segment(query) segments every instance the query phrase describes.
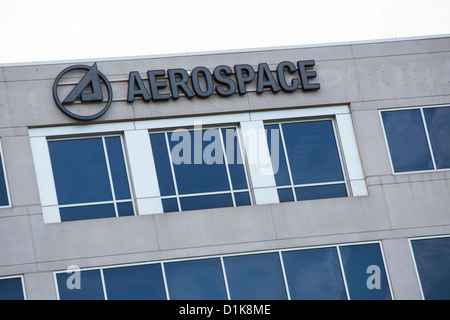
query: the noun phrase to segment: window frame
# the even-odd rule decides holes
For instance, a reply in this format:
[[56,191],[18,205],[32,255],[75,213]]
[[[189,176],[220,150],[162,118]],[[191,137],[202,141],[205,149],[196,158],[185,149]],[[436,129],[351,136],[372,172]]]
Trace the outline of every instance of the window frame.
[[[168,134],[177,129],[171,129],[163,130],[159,129],[155,130],[149,130],[149,135],[163,133],[165,138],[166,148],[170,162],[170,167],[175,191],[175,195],[160,196],[160,200],[169,199],[176,199],[178,207],[178,212],[184,212],[181,207],[180,199],[185,197],[206,196],[210,195],[231,194],[233,206],[230,207],[237,207],[235,197],[235,193],[248,192],[250,200],[250,205],[254,205],[255,202],[252,196],[251,181],[247,168],[245,153],[243,149],[243,144],[241,135],[238,124],[218,125],[212,125],[202,126],[201,128],[195,127],[183,127],[187,132],[199,130],[217,129],[219,133],[221,141],[220,142],[222,148],[224,160],[223,159],[227,175],[227,183],[229,187],[229,190],[223,191],[216,191],[197,193],[180,194],[177,184],[177,180],[170,150],[170,144]],[[226,156],[222,130],[232,128],[236,129],[236,133],[239,151],[241,155],[245,178],[247,185],[247,189],[242,189],[234,190],[228,161]]]
[[[99,134],[79,136],[77,135],[66,137],[50,137],[47,139],[47,143],[54,141],[65,141],[100,138],[102,142],[102,148],[105,158],[107,174],[108,174],[108,182],[110,186],[112,200],[74,203],[68,204],[58,204],[58,209],[100,205],[109,204],[113,204],[114,208],[115,217],[119,217],[119,213],[118,204],[131,202],[133,209],[133,216],[136,215],[136,211],[132,185],[129,171],[129,167],[125,149],[124,139],[122,134],[109,133],[107,134]],[[110,137],[119,137],[124,158],[125,168],[130,194],[130,199],[118,200],[116,198],[113,176],[108,153],[106,138]]]
[[416,240],[425,240],[434,239],[449,238],[450,240],[450,234],[448,235],[427,236],[417,237],[413,237],[408,239],[409,246],[410,250],[410,252],[413,262],[417,280],[419,285],[422,300],[426,300],[422,285],[422,280],[420,277],[419,269],[418,268],[416,258],[413,247],[412,242]]
[[[326,116],[328,117],[311,118],[289,119],[278,121],[265,121],[263,125],[278,125],[280,132],[280,137],[282,144],[285,159],[289,177],[291,184],[282,186],[277,186],[277,190],[282,189],[291,189],[293,196],[294,202],[302,200],[297,200],[296,187],[308,187],[321,186],[343,184],[344,183],[348,198],[351,194],[351,189],[349,185],[349,179],[347,179],[348,175],[345,164],[345,160],[343,154],[342,147],[338,138],[338,132],[336,126],[336,119],[333,117]],[[332,126],[333,133],[340,164],[343,180],[339,181],[325,182],[314,183],[300,184],[295,184],[292,174],[291,165],[289,162],[288,150],[287,149],[282,126],[283,124],[294,123],[315,122],[317,121],[330,121]]]
[[[161,199],[150,139],[150,132],[174,130],[179,128],[212,127],[225,128],[237,125],[241,144],[240,148],[243,161],[246,165],[246,174],[252,204],[257,205],[280,203],[264,129],[264,123],[269,122],[331,118],[333,119],[336,140],[348,193],[347,197],[368,196],[368,190],[360,157],[350,109],[348,105],[336,105],[338,106],[304,107],[265,111],[243,112],[226,114],[118,122],[81,125],[74,125],[50,127],[29,128],[29,134],[42,208],[44,223],[61,223],[47,140],[51,139],[100,135],[118,134],[122,135],[124,151],[129,171],[130,189],[134,197],[135,215],[160,214],[164,212]],[[269,158],[269,164],[254,163],[248,159],[252,149],[251,143],[244,138],[246,133],[252,130],[263,133],[259,139],[264,139],[265,143],[259,143],[263,156]]]
[[[450,168],[437,169],[435,158],[427,125],[423,109],[438,108],[443,108],[447,107],[450,108],[450,105],[446,104],[445,105],[441,105],[421,106],[398,108],[382,109],[378,110],[380,120],[382,128],[383,134],[386,150],[388,154],[391,171],[392,175],[401,175],[419,173],[426,173],[437,172],[450,171]],[[398,111],[405,111],[407,110],[418,110],[420,111],[422,123],[424,127],[425,135],[427,143],[428,149],[432,161],[433,169],[423,170],[396,172],[394,166],[392,158],[389,147],[389,142],[387,137],[383,119],[382,114],[383,112]]]
[[24,300],[27,300],[26,288],[25,287],[24,276],[22,275],[12,275],[8,276],[0,276],[0,282],[1,280],[10,279],[15,279],[19,278],[21,282],[21,285],[23,297]]
[[[108,300],[107,290],[103,272],[104,269],[128,267],[143,265],[160,265],[162,273],[162,279],[164,283],[165,294],[167,300],[171,300],[168,280],[166,276],[165,264],[177,262],[216,259],[220,259],[221,269],[228,301],[232,300],[232,293],[230,292],[228,276],[225,263],[225,259],[229,257],[250,256],[264,254],[276,254],[279,260],[283,281],[284,288],[286,291],[287,300],[292,300],[289,287],[289,282],[285,268],[285,262],[283,257],[283,253],[292,251],[311,250],[326,248],[334,248],[336,251],[339,265],[347,300],[352,300],[345,273],[345,268],[341,257],[340,248],[341,246],[345,247],[372,244],[378,244],[382,260],[391,299],[395,299],[384,252],[383,243],[379,240],[373,241],[366,241],[350,243],[321,245],[304,247],[298,247],[282,249],[273,249],[249,252],[221,254],[207,256],[171,259],[156,261],[131,263],[116,265],[108,265],[97,267],[78,268],[77,272],[95,270],[99,270],[104,299]],[[53,272],[53,277],[58,300],[60,300],[57,275],[63,273],[67,273],[67,270],[57,270]]]

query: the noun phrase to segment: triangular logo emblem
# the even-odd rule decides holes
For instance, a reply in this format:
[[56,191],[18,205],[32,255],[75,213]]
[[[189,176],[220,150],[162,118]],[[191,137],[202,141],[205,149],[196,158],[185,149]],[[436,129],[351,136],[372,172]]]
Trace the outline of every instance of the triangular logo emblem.
[[[79,96],[82,102],[94,102],[103,100],[103,95],[100,82],[99,75],[96,62],[87,72],[79,82],[72,90],[62,103],[65,104],[73,103]],[[82,92],[89,86],[91,86],[93,92]]]

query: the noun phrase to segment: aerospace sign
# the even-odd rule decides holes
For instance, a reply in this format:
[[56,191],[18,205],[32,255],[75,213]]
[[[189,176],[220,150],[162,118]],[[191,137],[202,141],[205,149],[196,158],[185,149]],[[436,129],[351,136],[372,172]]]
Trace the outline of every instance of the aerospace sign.
[[[298,90],[307,91],[320,89],[320,84],[311,82],[317,75],[313,68],[315,64],[314,60],[302,60],[295,63],[288,61],[284,61],[278,64],[275,71],[271,71],[267,63],[260,63],[256,70],[249,64],[238,64],[232,68],[225,65],[216,66],[213,71],[203,66],[196,67],[191,72],[181,68],[152,70],[147,71],[147,79],[143,79],[138,71],[130,71],[128,81],[127,102],[132,103],[137,98],[146,102],[174,100],[184,96],[190,99],[196,97],[204,99],[216,94],[222,97],[227,97],[236,94],[245,95],[250,85],[255,86],[256,94],[261,94],[268,90],[274,93],[282,91],[291,92]],[[112,90],[109,81],[98,69],[96,63],[90,67],[83,65],[77,65],[66,68],[55,79],[53,87],[53,96],[56,104],[61,111],[73,119],[85,121],[93,120],[103,115],[110,107],[112,100]],[[62,94],[58,88],[62,86],[61,81],[62,77],[77,78],[82,78],[74,84],[66,80],[63,86],[65,90]],[[81,105],[89,105],[89,108],[82,109]],[[73,104],[76,111],[70,109]]]

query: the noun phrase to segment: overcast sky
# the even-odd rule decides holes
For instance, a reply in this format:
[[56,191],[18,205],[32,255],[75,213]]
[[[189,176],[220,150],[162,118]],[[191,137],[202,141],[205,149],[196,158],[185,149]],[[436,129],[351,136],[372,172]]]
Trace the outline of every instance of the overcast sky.
[[112,57],[135,56],[225,50],[326,43],[433,35],[450,34],[450,0],[373,0],[220,0],[59,0],[0,0],[0,63],[95,59]]

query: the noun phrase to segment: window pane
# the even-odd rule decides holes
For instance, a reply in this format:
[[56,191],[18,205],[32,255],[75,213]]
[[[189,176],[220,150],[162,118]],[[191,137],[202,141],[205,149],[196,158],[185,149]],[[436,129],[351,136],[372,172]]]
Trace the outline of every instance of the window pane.
[[168,212],[175,212],[179,211],[177,200],[176,198],[170,198],[168,199],[162,199],[163,210],[165,213]]
[[132,216],[134,215],[134,211],[132,202],[122,202],[116,204],[117,206],[118,215],[121,217],[126,216]]
[[[206,130],[194,132],[194,131],[185,132],[180,136],[175,136],[173,132],[168,134],[177,185],[179,194],[186,194],[210,192],[230,190],[228,177],[224,161],[223,150],[221,145],[219,132],[218,129],[210,129],[205,137]],[[203,139],[208,140],[210,137],[211,141],[203,141]]]
[[105,285],[108,300],[166,300],[166,296],[162,273],[160,264],[149,264],[115,268],[107,268],[103,269]]
[[285,270],[291,299],[296,300],[346,300],[347,297],[336,248],[328,248],[312,249],[293,251],[287,251],[282,253]]
[[318,186],[303,187],[299,187],[295,188],[297,200],[309,200],[330,198],[347,197],[347,193],[345,184],[320,185]]
[[389,287],[379,244],[375,243],[374,244],[352,245],[339,247],[350,297],[353,300],[390,300],[391,298]]
[[233,188],[234,190],[238,190],[247,189],[247,183],[244,169],[243,165],[243,161],[240,149],[237,135],[236,128],[225,128],[227,129],[222,129],[222,133],[228,165],[229,170]]
[[103,288],[101,279],[100,270],[85,270],[87,271],[82,271],[78,274],[79,278],[79,285],[80,289],[69,287],[67,282],[68,280],[71,285],[75,284],[75,273],[59,273],[56,275],[58,286],[59,296],[61,300],[104,300]]
[[14,278],[0,279],[0,300],[24,300],[24,296],[22,284],[22,281],[20,277],[16,277]]
[[427,108],[423,109],[427,125],[427,127],[432,147],[437,169],[450,168],[450,107],[441,107],[439,108]]
[[207,259],[167,263],[164,265],[170,299],[175,300],[226,300],[227,296],[221,263],[218,257],[213,259]]
[[0,152],[0,206],[8,206],[9,204],[7,188],[5,176],[2,159],[3,156]]
[[49,141],[48,143],[59,205],[112,200],[111,190],[102,140],[101,138],[90,138],[88,139],[83,139],[59,141]]
[[450,300],[450,237],[445,238],[441,238],[414,240],[411,241],[418,272],[423,293],[425,299],[434,300]]
[[293,180],[294,184],[301,184],[340,181],[344,180],[343,176],[338,152],[331,120],[317,121],[281,124]]
[[116,217],[114,206],[111,202],[111,204],[93,205],[61,208],[60,209],[61,222],[70,221],[81,220],[96,219],[103,218]]
[[225,267],[231,299],[236,300],[265,300],[269,299],[278,300],[282,300],[287,299],[287,296],[278,253],[266,253],[262,254],[257,254],[228,257],[224,258]]
[[433,167],[420,109],[405,110],[382,112],[382,117],[391,157],[395,172],[401,172],[425,170],[433,169]]
[[288,170],[280,133],[279,125],[275,124],[276,125],[265,125],[269,151],[271,155],[272,165],[274,171],[276,183],[277,187],[278,186],[290,185],[291,183]]
[[108,158],[111,172],[116,200],[123,200],[131,198],[130,188],[129,187],[127,171],[124,159],[121,140],[119,136],[113,137],[106,137],[105,140],[108,152]]
[[236,206],[240,206],[251,205],[251,202],[249,192],[239,192],[234,194]]
[[291,188],[283,188],[276,191],[278,191],[279,201],[282,202],[287,202],[294,201],[294,198],[293,193]]
[[218,194],[201,196],[183,197],[180,198],[180,202],[182,211],[192,210],[207,209],[225,207],[232,207],[233,203],[231,193],[227,193],[225,194]]
[[150,134],[150,137],[153,155],[157,174],[160,193],[163,196],[171,195],[175,195],[175,190],[171,168],[170,161],[167,149],[166,139],[164,133],[159,133],[157,134]]

